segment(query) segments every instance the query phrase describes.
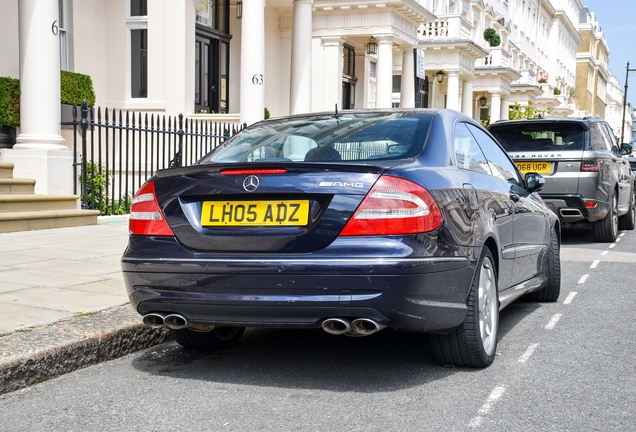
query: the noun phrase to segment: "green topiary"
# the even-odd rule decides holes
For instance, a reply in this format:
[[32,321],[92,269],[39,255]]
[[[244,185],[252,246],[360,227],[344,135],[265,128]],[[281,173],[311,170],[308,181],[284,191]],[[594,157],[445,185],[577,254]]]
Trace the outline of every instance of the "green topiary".
[[0,126],[6,126],[14,128],[20,126],[20,93],[19,80],[8,77],[0,77]]
[[561,93],[561,91],[557,88],[555,87],[553,91],[553,94],[556,95],[560,95]]
[[490,46],[493,47],[499,46],[501,42],[501,38],[493,28],[487,28],[484,32],[483,36],[485,40],[489,42]]
[[95,103],[95,94],[93,88],[93,84],[90,76],[72,72],[65,71],[61,71],[61,103],[70,104],[81,105],[83,99],[86,99],[89,106],[94,105]]

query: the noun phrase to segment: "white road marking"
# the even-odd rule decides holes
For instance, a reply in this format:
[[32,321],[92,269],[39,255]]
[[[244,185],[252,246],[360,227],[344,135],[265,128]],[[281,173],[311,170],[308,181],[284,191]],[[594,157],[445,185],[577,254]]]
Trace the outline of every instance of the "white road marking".
[[525,363],[531,356],[539,345],[539,343],[536,343],[528,347],[524,353],[518,360],[519,363]]
[[494,403],[498,401],[505,392],[505,386],[498,386],[493,390],[488,398],[487,402],[481,407],[478,413],[478,416],[472,419],[468,426],[472,428],[473,427],[477,427],[481,425],[483,421],[483,416],[488,414],[492,410]]
[[617,237],[616,242],[618,242],[622,239],[620,238],[618,238]]
[[600,254],[602,255],[603,255],[603,256],[608,254],[610,252],[608,251],[604,251]]
[[610,244],[608,247],[610,248],[614,248],[616,245],[616,243],[612,243],[614,244]]
[[582,284],[585,283],[585,282],[589,276],[589,275],[586,274],[584,275],[579,279],[578,284]]
[[555,314],[551,319],[547,325],[545,327],[546,330],[553,330],[557,323],[560,319],[562,315],[563,314]]
[[597,266],[600,262],[600,260],[594,260],[590,267],[591,268],[593,269],[597,267]]
[[570,292],[569,294],[563,303],[565,305],[570,304],[573,299],[577,294],[577,292]]
[[625,233],[622,233],[618,236],[621,237],[625,236]]

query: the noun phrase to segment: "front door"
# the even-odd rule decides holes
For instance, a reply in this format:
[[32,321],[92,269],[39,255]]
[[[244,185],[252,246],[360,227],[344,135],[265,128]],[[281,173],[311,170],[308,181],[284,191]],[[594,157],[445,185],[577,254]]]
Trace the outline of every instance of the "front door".
[[229,109],[228,99],[229,71],[229,41],[204,31],[197,31],[195,42],[195,112],[220,113],[227,113]]

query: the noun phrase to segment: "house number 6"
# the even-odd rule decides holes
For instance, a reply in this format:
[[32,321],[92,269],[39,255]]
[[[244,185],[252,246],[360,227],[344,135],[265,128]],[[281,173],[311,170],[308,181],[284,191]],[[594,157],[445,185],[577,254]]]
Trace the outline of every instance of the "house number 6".
[[55,20],[53,23],[51,28],[53,35],[57,36],[59,32],[59,29],[57,23],[59,21]]
[[255,85],[263,85],[263,75],[261,74],[255,74],[252,78],[252,83]]

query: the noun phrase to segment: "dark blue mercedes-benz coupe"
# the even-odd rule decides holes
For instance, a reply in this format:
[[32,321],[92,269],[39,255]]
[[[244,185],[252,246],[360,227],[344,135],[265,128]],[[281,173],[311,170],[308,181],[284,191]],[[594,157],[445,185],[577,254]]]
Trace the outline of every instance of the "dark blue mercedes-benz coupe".
[[492,363],[496,351],[500,310],[525,293],[540,301],[556,301],[560,291],[560,228],[558,220],[536,193],[544,182],[539,173],[521,174],[492,136],[474,120],[452,110],[397,109],[311,114],[265,120],[241,131],[192,166],[159,171],[134,196],[131,213],[129,244],[121,260],[130,301],[150,328],[168,327],[178,343],[190,349],[218,349],[237,343],[246,327],[322,328],[333,335],[368,336],[385,328],[428,333],[436,359],[445,365],[484,367]]

